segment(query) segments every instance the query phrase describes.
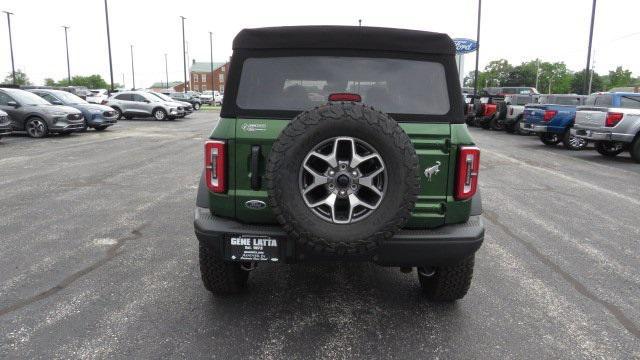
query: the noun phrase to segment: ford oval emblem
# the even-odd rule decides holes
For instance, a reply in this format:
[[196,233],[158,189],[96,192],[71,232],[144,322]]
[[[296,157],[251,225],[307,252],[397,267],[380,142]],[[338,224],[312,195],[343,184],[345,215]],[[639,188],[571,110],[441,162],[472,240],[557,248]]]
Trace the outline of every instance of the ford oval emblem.
[[250,200],[245,202],[245,206],[250,209],[255,210],[260,210],[266,208],[266,203],[262,201],[258,200]]
[[464,38],[456,38],[458,39],[453,39],[456,49],[456,53],[459,54],[465,54],[473,52],[477,50],[477,43],[475,40]]

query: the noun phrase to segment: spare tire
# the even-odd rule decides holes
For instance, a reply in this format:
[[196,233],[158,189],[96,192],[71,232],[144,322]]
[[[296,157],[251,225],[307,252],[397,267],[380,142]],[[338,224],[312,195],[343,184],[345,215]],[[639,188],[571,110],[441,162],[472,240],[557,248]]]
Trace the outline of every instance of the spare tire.
[[342,255],[360,255],[373,252],[382,240],[390,238],[407,222],[420,190],[419,167],[417,154],[408,136],[396,122],[386,114],[361,104],[341,102],[328,104],[302,113],[293,119],[283,130],[275,142],[269,155],[266,174],[269,203],[281,224],[290,237],[306,248],[315,252]]

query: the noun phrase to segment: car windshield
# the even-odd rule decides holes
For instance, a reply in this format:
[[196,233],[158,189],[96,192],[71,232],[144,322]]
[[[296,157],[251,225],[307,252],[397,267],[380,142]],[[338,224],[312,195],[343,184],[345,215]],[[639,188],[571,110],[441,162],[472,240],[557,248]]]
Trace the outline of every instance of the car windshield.
[[55,91],[53,92],[52,92],[54,96],[60,99],[63,103],[68,104],[83,104],[87,103],[86,101],[76,95],[63,91]]
[[12,97],[19,103],[24,106],[29,105],[29,106],[46,105],[51,105],[50,103],[39,96],[30,92],[22,90],[11,89],[7,89],[7,91],[11,97]]
[[153,95],[163,100],[163,101],[167,101],[172,102],[175,100],[171,98],[170,97],[163,94],[158,93],[154,92],[149,92],[149,94]]
[[301,111],[326,103],[331,93],[355,93],[361,96],[363,102],[388,113],[402,114],[443,115],[450,111],[450,104],[444,66],[439,62],[384,58],[314,56],[251,58],[244,61],[236,102],[241,109],[263,110]]

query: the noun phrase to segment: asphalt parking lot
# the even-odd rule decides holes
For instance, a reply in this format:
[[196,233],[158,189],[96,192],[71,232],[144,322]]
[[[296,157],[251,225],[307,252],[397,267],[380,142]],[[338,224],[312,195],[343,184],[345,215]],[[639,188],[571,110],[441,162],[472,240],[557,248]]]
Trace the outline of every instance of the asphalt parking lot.
[[474,281],[467,297],[454,304],[429,304],[420,294],[416,275],[367,264],[303,264],[291,266],[263,265],[251,274],[249,293],[229,298],[214,298],[201,286],[192,221],[195,193],[201,169],[202,143],[219,115],[215,112],[199,112],[186,119],[169,122],[145,120],[122,121],[110,130],[35,140],[19,135],[1,139],[0,146],[0,358],[339,358],[640,358],[640,164],[633,163],[627,154],[613,160],[601,157],[594,151],[572,152],[544,147],[536,138],[472,129],[472,133],[483,151],[480,177],[487,229],[486,242],[477,255]]

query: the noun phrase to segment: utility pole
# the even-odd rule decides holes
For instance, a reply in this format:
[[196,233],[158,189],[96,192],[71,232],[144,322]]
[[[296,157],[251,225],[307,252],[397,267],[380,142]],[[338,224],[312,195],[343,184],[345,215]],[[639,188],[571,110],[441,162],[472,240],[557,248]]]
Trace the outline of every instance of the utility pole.
[[165,60],[165,70],[166,82],[166,86],[167,90],[169,88],[168,73],[167,53],[164,54]]
[[185,39],[184,24],[184,20],[187,19],[183,16],[180,16],[182,23],[182,27],[183,47],[183,61],[184,81],[184,93],[188,92],[187,91],[187,82],[186,61],[186,50]]
[[213,60],[212,41],[212,32],[209,32],[210,38],[210,58],[211,76],[211,81],[212,85],[210,89],[212,92],[213,95],[214,79],[214,71]]
[[593,60],[590,71],[589,78],[588,91],[586,95],[587,95],[591,94],[592,90],[592,83],[594,71],[595,63],[595,49],[593,52]]
[[591,54],[592,46],[592,42],[594,26],[595,14],[596,4],[596,0],[593,0],[592,7],[591,21],[588,47],[587,62],[585,70],[583,85],[583,93],[588,95],[587,90],[587,84],[590,68]]
[[477,36],[476,61],[475,65],[474,84],[473,101],[474,107],[474,111],[477,110],[476,107],[477,102],[475,101],[477,96],[477,92],[478,70],[479,57],[480,45],[480,40],[481,18],[481,1],[483,0],[478,0],[478,7],[477,30]]
[[[107,34],[108,50],[109,59],[110,77],[110,92],[114,92],[113,70],[112,61],[111,47],[110,38],[109,22],[108,11],[107,0],[104,0],[105,9],[106,25]],[[124,85],[124,80],[123,82],[123,87]]]
[[132,76],[132,89],[135,90],[135,77],[134,62],[133,49],[133,45],[130,45],[131,53],[131,58]]
[[71,84],[70,68],[69,55],[68,43],[67,30],[71,27],[67,26],[62,26],[64,29],[65,35],[66,53],[67,63],[68,81],[68,85],[72,85]]
[[15,72],[14,59],[12,43],[11,27],[10,18],[11,15],[15,15],[13,13],[6,11],[2,11],[7,14],[8,30],[9,37],[10,51],[11,56],[12,72],[12,81],[13,85],[16,85],[16,77]]
[[126,74],[122,73],[122,88],[125,89],[126,89],[125,82],[125,75]]
[[537,63],[536,74],[535,88],[538,89],[539,83],[540,65],[540,60],[538,59],[536,59]]

